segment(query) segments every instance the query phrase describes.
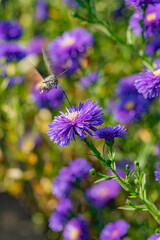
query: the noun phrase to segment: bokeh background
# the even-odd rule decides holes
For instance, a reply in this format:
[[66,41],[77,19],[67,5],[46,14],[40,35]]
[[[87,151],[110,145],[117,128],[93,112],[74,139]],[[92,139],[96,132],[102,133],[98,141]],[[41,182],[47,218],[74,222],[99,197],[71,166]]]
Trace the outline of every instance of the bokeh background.
[[[45,78],[49,74],[44,62],[42,54],[42,47],[47,47],[55,69],[55,73],[60,74],[62,70],[69,69],[65,74],[59,77],[59,84],[65,91],[72,105],[77,106],[80,102],[84,102],[88,99],[94,100],[103,108],[104,116],[104,126],[116,126],[119,122],[126,126],[128,134],[126,139],[116,141],[114,148],[116,152],[116,160],[120,165],[125,158],[132,166],[134,161],[138,160],[145,170],[147,176],[151,199],[158,203],[159,185],[155,180],[154,173],[159,158],[156,146],[159,142],[160,130],[159,116],[160,112],[158,100],[147,102],[142,106],[139,113],[135,111],[129,120],[124,118],[119,119],[114,111],[116,103],[121,101],[117,93],[120,79],[131,75],[140,72],[142,68],[142,60],[137,57],[115,41],[107,37],[105,30],[101,25],[89,23],[74,16],[77,10],[81,16],[85,13],[85,9],[77,8],[59,0],[37,0],[18,0],[14,1],[6,0],[0,0],[0,52],[1,62],[0,97],[0,112],[1,116],[0,127],[0,225],[3,240],[14,239],[14,235],[17,239],[62,239],[62,231],[58,232],[54,231],[48,227],[48,219],[55,210],[59,200],[52,192],[52,181],[58,175],[61,168],[69,165],[69,162],[79,158],[85,158],[95,169],[106,172],[96,158],[92,156],[82,141],[78,138],[68,146],[62,149],[51,141],[47,135],[48,125],[60,111],[64,111],[69,105],[60,88],[52,90],[47,94],[40,94],[36,87],[42,80],[34,68]],[[105,198],[104,203],[98,207],[86,198],[86,190],[92,188],[97,178],[88,174],[84,178],[80,178],[69,194],[73,205],[73,214],[70,218],[81,215],[86,218],[90,229],[90,239],[99,239],[100,232],[106,224],[121,218],[127,221],[131,225],[124,240],[139,239],[144,240],[155,232],[156,224],[147,212],[134,212],[117,209],[125,204],[127,193],[121,189],[115,190],[115,196],[110,196],[111,187],[102,188],[101,196]],[[133,35],[128,29],[129,18],[133,13],[133,9],[125,6],[124,1],[112,0],[96,1],[96,8],[100,19],[109,22],[115,32],[124,39],[130,33],[137,50],[141,48],[141,39]],[[72,39],[66,40],[54,48],[55,40],[58,36],[62,36],[67,31],[72,32],[73,37],[75,28],[82,28],[85,32],[77,39],[72,53]],[[96,145],[101,152],[103,145],[102,141],[97,140]],[[133,105],[125,105],[128,112],[133,110]],[[15,21],[18,26],[10,26],[6,23]],[[130,97],[127,103],[136,104]]]

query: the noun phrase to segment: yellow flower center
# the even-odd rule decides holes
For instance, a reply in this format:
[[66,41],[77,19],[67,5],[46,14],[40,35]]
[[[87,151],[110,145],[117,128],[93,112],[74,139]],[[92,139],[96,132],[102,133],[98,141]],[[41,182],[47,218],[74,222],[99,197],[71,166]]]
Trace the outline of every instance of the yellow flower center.
[[147,20],[150,21],[157,19],[156,18],[156,14],[155,13],[151,13],[147,15]]
[[116,238],[118,236],[119,232],[116,230],[112,232],[111,236],[112,238]]
[[75,42],[75,38],[67,36],[67,38],[66,36],[62,43],[63,48],[64,47],[67,47],[72,46]]
[[68,119],[72,121],[75,121],[77,116],[77,115],[80,113],[76,111],[71,113],[70,113],[65,117]]
[[156,76],[160,76],[160,69],[159,69],[155,71],[152,73]]
[[108,190],[104,188],[105,189],[101,189],[99,194],[100,194],[101,197],[106,197],[108,194]]
[[79,230],[78,229],[74,229],[72,230],[70,235],[71,239],[75,240],[76,239],[79,237]]
[[130,110],[134,108],[135,105],[133,101],[130,101],[126,103],[125,108],[126,110]]

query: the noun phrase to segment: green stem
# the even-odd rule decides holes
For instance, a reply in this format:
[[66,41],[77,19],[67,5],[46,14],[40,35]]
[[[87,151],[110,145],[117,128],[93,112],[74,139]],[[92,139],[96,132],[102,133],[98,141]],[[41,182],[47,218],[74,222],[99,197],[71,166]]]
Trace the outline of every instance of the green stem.
[[100,153],[93,144],[92,142],[89,142],[89,140],[85,138],[84,141],[87,145],[93,152],[97,158],[104,166],[109,168],[111,171],[113,175],[119,183],[124,190],[128,192],[132,195],[136,197],[141,203],[143,203],[148,210],[150,214],[151,214],[158,224],[160,224],[160,216],[159,211],[155,205],[151,202],[148,200],[144,199],[138,195],[138,193],[134,191],[134,190],[131,185],[118,175],[114,169],[112,168],[111,164],[107,164],[107,161],[106,161],[102,158]]

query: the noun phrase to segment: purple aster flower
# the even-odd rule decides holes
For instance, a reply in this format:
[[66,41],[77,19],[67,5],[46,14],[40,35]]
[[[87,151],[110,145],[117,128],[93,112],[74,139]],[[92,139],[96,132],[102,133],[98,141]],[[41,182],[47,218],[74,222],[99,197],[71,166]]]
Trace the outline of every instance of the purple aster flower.
[[115,198],[119,193],[121,189],[120,185],[119,184],[116,180],[109,180],[101,182],[95,184],[94,186],[89,189],[86,190],[86,195],[89,201],[96,207],[101,208],[105,206],[110,200]]
[[32,92],[32,98],[35,103],[36,103],[39,108],[48,108],[52,110],[61,106],[63,102],[63,98],[64,96],[62,90],[59,88],[51,89],[48,93],[46,92],[40,93],[39,89],[34,89]]
[[156,179],[157,182],[158,180],[160,184],[160,161],[157,166],[157,170],[154,172]]
[[147,4],[149,4],[160,3],[160,0],[124,0],[126,1],[126,5],[140,7],[138,6],[143,6]]
[[8,40],[6,41],[13,40],[17,40],[21,37],[22,33],[22,28],[20,24],[18,22],[14,21],[0,21],[0,39],[3,40]]
[[131,17],[129,23],[130,27],[133,31],[136,36],[137,36],[141,35],[142,29],[140,24],[139,21],[143,19],[143,16],[142,11],[143,10],[139,9],[138,10],[134,12],[134,13]]
[[27,52],[25,48],[21,46],[16,43],[12,42],[4,42],[6,43],[1,43],[0,46],[0,58],[2,57],[6,58],[6,61],[9,62],[14,61],[18,61],[25,57],[26,57],[27,53]]
[[146,46],[145,51],[148,56],[151,56],[155,54],[156,52],[160,47],[160,37],[156,37],[154,40],[146,44]]
[[159,15],[160,9],[160,4],[155,4],[157,5],[149,5],[147,9],[146,10],[144,20],[145,36],[147,38],[151,36],[154,36],[158,34],[160,30],[160,13]]
[[24,81],[24,77],[22,76],[13,76],[9,78],[8,87],[8,88],[12,88],[15,84],[22,84]]
[[155,152],[159,158],[160,156],[160,142],[156,145]]
[[49,226],[53,231],[58,232],[62,231],[65,225],[66,221],[66,217],[58,212],[55,212],[50,216],[49,221]]
[[38,36],[34,37],[34,38],[30,40],[28,47],[28,50],[29,54],[38,54],[42,52],[42,48],[44,47],[46,38],[43,36]]
[[86,87],[90,86],[92,83],[96,82],[99,78],[99,74],[96,72],[92,72],[87,76],[89,77],[85,76],[82,76],[80,80],[83,86]]
[[79,179],[87,177],[88,173],[89,175],[89,171],[92,167],[91,165],[86,159],[82,158],[78,158],[72,161],[70,161],[69,166],[70,170],[72,174],[75,178],[79,178]]
[[73,177],[71,172],[69,168],[68,167],[64,167],[59,171],[59,175],[54,179],[52,187],[52,191],[53,195],[54,195],[58,198],[66,198],[70,192],[72,187],[72,182],[74,181],[74,177]]
[[149,100],[144,99],[140,94],[139,94],[128,97],[124,98],[123,99],[122,97],[120,101],[116,103],[115,108],[113,108],[113,110],[114,116],[117,121],[121,123],[132,123],[136,121],[137,120],[141,120],[142,116],[142,114],[148,111],[149,107]]
[[160,69],[157,70],[153,72],[151,71],[142,72],[137,75],[135,82],[135,87],[136,87],[138,92],[142,94],[144,97],[145,98],[155,98],[159,96],[160,92]]
[[160,238],[160,234],[155,233],[146,240],[159,240]]
[[70,215],[72,208],[72,203],[70,199],[68,198],[64,198],[60,200],[56,208],[56,211],[61,214],[67,217],[69,215]]
[[93,39],[92,34],[87,32],[85,29],[81,28],[76,28],[71,31],[71,32],[67,31],[61,36],[58,37],[50,43],[49,48],[49,52],[54,68],[57,73],[62,73],[65,69],[69,69],[70,70],[66,73],[72,73],[79,68],[80,64],[80,60],[91,46],[93,45]]
[[36,4],[36,13],[35,11],[36,18],[37,20],[42,21],[46,20],[48,17],[48,6],[46,1],[44,0],[38,0]]
[[[150,36],[154,36],[158,34],[160,30],[160,17],[159,13],[160,9],[160,4],[155,4],[157,5],[149,5],[146,10],[143,25],[144,23],[144,32],[145,38],[149,38]],[[133,30],[134,34],[138,36],[141,35],[142,29],[140,24],[139,21],[143,19],[143,16],[142,9],[139,9],[131,16],[130,21],[129,23],[132,30]]]
[[59,116],[54,118],[53,122],[49,125],[50,129],[48,131],[48,136],[50,136],[50,140],[53,141],[54,139],[54,143],[58,145],[62,148],[66,145],[69,145],[73,138],[75,141],[75,134],[77,134],[80,138],[82,141],[86,136],[86,132],[92,135],[91,131],[89,130],[96,130],[95,126],[101,125],[103,122],[103,117],[102,108],[100,108],[98,104],[93,101],[92,102],[88,99],[85,103],[81,103],[80,102],[79,107],[72,107],[71,105],[70,109],[67,109],[67,113],[63,114],[65,113],[59,112],[62,114]]
[[105,139],[105,142],[109,142],[110,140],[114,140],[114,138],[127,138],[124,136],[123,135],[127,133],[125,128],[123,127],[125,126],[116,125],[118,126],[113,127],[109,126],[108,128],[108,126],[103,128],[100,128],[95,131],[93,135],[94,135],[94,139]]
[[112,106],[109,106],[109,110],[113,113],[116,120],[121,123],[126,123],[130,122],[131,123],[142,118],[142,114],[148,111],[150,102],[147,98],[147,101],[142,95],[137,92],[137,90],[134,85],[136,78],[137,80],[138,74],[135,74],[130,76],[122,78],[119,82],[118,87],[116,90],[116,94],[119,98],[119,100],[117,101],[112,102]]
[[72,218],[67,224],[64,229],[63,236],[63,240],[88,240],[89,238],[89,230],[88,223],[82,219],[80,218]]
[[100,240],[119,240],[126,235],[127,231],[128,231],[129,225],[125,220],[121,219],[120,219],[116,221],[108,224],[105,226],[100,235]]

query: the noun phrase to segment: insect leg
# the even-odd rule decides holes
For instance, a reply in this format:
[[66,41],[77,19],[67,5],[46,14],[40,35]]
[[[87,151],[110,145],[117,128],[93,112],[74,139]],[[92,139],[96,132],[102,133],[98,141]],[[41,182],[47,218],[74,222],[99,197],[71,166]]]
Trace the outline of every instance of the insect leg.
[[71,107],[71,104],[64,90],[59,86],[59,87],[62,91],[68,102]]

